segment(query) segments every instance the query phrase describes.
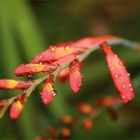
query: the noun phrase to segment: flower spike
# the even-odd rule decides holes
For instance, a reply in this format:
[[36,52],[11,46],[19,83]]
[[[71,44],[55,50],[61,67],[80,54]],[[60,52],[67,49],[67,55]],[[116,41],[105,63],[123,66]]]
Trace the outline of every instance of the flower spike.
[[70,86],[73,92],[76,93],[78,92],[81,86],[82,82],[82,75],[80,71],[80,64],[76,58],[72,63],[71,67],[70,68],[70,73],[69,80]]
[[133,99],[134,97],[134,90],[130,79],[130,75],[127,71],[125,66],[121,59],[112,51],[111,46],[110,47],[107,43],[103,43],[101,46],[102,49],[106,57],[107,65],[111,75],[116,88],[122,99],[124,103],[127,103],[128,101]]

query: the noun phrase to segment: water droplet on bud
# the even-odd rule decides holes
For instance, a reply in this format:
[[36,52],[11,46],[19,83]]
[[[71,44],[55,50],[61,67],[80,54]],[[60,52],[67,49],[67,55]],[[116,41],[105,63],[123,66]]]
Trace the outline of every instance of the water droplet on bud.
[[126,86],[126,84],[124,82],[122,85],[122,88],[125,88]]
[[23,90],[23,93],[26,93],[26,90]]
[[122,95],[122,99],[125,99],[127,97],[123,96]]
[[125,63],[122,61],[118,62],[122,65]]
[[130,84],[127,86],[132,87],[132,85]]
[[117,78],[120,76],[117,74],[114,75],[116,79]]
[[42,62],[38,63],[41,65],[42,65]]
[[27,77],[29,78],[33,75],[29,75]]
[[130,88],[130,91],[133,92],[133,88]]
[[41,55],[38,57],[42,58],[44,56]]
[[48,48],[53,52],[55,51],[56,47],[57,46],[52,46]]

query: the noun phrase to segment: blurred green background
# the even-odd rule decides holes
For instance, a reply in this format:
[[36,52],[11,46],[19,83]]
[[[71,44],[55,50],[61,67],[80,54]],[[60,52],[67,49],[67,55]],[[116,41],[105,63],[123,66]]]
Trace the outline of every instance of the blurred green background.
[[[140,41],[140,0],[57,0],[35,0],[31,1],[19,0],[1,0],[0,3],[0,78],[15,78],[13,71],[20,63],[27,63],[35,56],[45,49],[51,44],[64,41],[75,40],[88,36],[105,35],[111,34],[123,37],[131,40]],[[70,114],[75,116],[82,117],[75,108],[76,104],[83,101],[94,105],[97,98],[109,95],[117,95],[117,94],[106,66],[104,57],[101,51],[95,51],[85,62],[82,71],[84,76],[83,79],[83,84],[81,89],[77,95],[73,95],[68,84],[69,83],[61,84],[58,79],[55,86],[58,93],[51,105],[47,106],[43,105],[40,98],[40,88],[37,89],[30,97],[26,104],[22,114],[18,120],[14,121],[9,120],[8,111],[0,121],[0,140],[32,140],[35,136],[39,135],[43,136],[47,135],[45,129],[50,126],[60,127],[61,125],[59,118],[65,114]],[[87,132],[83,129],[81,125],[75,128],[70,138],[73,139],[85,139],[90,140],[94,139],[98,140],[103,139],[108,139],[112,140],[117,139],[129,139],[133,140],[140,139],[140,79],[140,54],[136,51],[125,48],[122,46],[117,46],[112,48],[126,63],[128,70],[131,74],[132,79],[135,87],[136,98],[130,103],[117,110],[119,114],[119,119],[114,122],[110,119],[106,113],[101,115],[99,118],[94,121],[94,127],[91,131]],[[0,91],[0,99],[6,98],[17,94],[17,92]]]

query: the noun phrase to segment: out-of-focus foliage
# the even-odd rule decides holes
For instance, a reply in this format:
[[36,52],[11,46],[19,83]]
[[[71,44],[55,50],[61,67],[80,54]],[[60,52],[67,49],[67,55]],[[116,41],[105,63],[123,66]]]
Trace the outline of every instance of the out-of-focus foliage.
[[[108,1],[104,0],[70,0],[66,1],[60,0],[56,1],[42,0],[35,1],[13,0],[1,0],[0,3],[0,67],[0,78],[14,78],[13,70],[21,63],[25,63],[45,49],[51,44],[55,44],[56,42],[80,39],[81,37],[91,36],[111,34],[120,36],[132,40],[140,41],[140,32],[139,28],[140,22],[140,4],[139,0],[112,0]],[[24,109],[20,118],[16,121],[9,121],[8,114],[2,119],[0,121],[0,140],[32,139],[38,135],[46,135],[45,129],[50,126],[54,126],[59,127],[60,125],[59,119],[63,114],[79,115],[80,119],[80,114],[74,109],[76,104],[82,101],[92,103],[93,105],[97,98],[107,95],[117,95],[108,72],[106,68],[102,53],[98,50],[85,61],[82,71],[84,76],[83,79],[83,84],[81,89],[77,95],[73,95],[67,83],[62,85],[58,80],[56,86],[58,94],[52,104],[48,106],[43,105],[40,99],[40,89],[36,90],[31,96]],[[119,55],[126,62],[128,69],[132,76],[133,81],[136,88],[136,98],[129,104],[117,110],[119,113],[119,119],[114,122],[105,114],[96,119],[93,130],[88,132],[84,131],[81,126],[75,127],[74,133],[71,136],[72,139],[78,139],[82,138],[89,139],[109,139],[124,139],[122,138],[136,139],[140,138],[140,98],[139,94],[140,90],[140,55],[138,52],[127,49],[117,45],[114,49]],[[12,96],[19,93],[0,91],[1,97]]]

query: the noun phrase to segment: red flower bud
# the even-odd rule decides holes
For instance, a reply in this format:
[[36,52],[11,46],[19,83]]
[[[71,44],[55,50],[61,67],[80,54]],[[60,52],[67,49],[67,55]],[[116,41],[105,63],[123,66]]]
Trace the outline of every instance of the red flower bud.
[[71,134],[71,130],[68,128],[63,128],[61,131],[61,135],[65,138],[69,137]]
[[[58,76],[61,82],[65,82],[69,77],[70,74],[70,70],[68,66],[67,68],[65,68],[62,70],[60,72]],[[80,64],[80,69],[82,67],[83,63],[84,62],[80,62],[79,66]]]
[[69,67],[65,68],[64,69],[60,71],[59,75],[58,75],[61,82],[63,82],[68,79],[70,72]]
[[32,61],[32,63],[47,62],[51,62],[59,59],[60,58],[73,52],[73,49],[68,47],[67,45],[66,47],[66,43],[59,43],[61,44],[57,44],[56,46],[54,45],[49,47],[49,49],[43,52],[39,55],[35,57]]
[[67,43],[61,43],[54,45],[50,46],[49,49],[43,52],[39,55],[34,58],[31,62],[34,63],[45,62],[49,62],[49,63],[60,59],[62,57],[66,56],[70,54],[79,54],[83,52],[84,51],[86,50],[84,49],[78,48],[74,46],[74,42],[69,42]]
[[65,124],[70,125],[74,124],[76,121],[76,120],[73,116],[67,115],[65,115],[61,117],[61,122]]
[[11,106],[10,111],[10,118],[13,119],[13,120],[18,118],[22,111],[23,105],[20,101],[21,100],[19,100],[15,101]]
[[117,103],[118,99],[117,97],[109,96],[105,96],[107,97],[103,97],[97,100],[97,104],[100,106],[107,107],[112,107],[113,106]]
[[92,129],[93,125],[93,123],[91,119],[85,119],[83,122],[83,128],[84,126],[85,130],[89,130],[88,131]]
[[77,107],[79,110],[81,112],[85,114],[89,114],[94,112],[92,111],[94,111],[92,106],[89,104],[83,103],[79,103],[77,106]]
[[78,61],[79,60],[74,60],[72,63],[71,67],[70,68],[70,73],[69,80],[70,86],[73,92],[76,93],[78,92],[81,86],[82,82],[82,75],[80,71],[80,65]]
[[50,66],[47,64],[36,64],[31,63],[27,64],[22,64],[18,67],[16,68],[15,73],[16,76],[28,76],[33,75],[39,73],[48,72],[50,70]]
[[134,90],[131,82],[129,73],[128,73],[124,64],[120,58],[113,52],[110,46],[106,43],[105,43],[101,45],[101,47],[106,57],[107,65],[109,69],[111,75],[114,83],[118,92],[120,95],[120,96],[124,102],[125,103],[129,102],[128,101],[133,99],[134,97]]
[[56,94],[54,91],[54,77],[55,76],[51,75],[50,76],[45,82],[45,84],[41,93],[41,98],[43,102],[43,103],[47,105],[51,103],[53,99]]
[[0,89],[6,89],[4,90],[11,89],[25,89],[32,85],[33,82],[31,81],[26,81],[28,82],[15,80],[9,79],[0,79]]
[[10,118],[14,120],[15,119],[17,119],[20,115],[24,106],[24,105],[26,102],[26,93],[24,93],[20,95],[19,96],[16,100],[11,106],[10,111]]

